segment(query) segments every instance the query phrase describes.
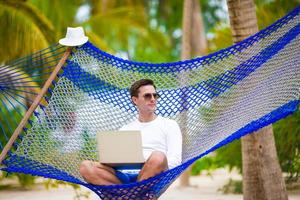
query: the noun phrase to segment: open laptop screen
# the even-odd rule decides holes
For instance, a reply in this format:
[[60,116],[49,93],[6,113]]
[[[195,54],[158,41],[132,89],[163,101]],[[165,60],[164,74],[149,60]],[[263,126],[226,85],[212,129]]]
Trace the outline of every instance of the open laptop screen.
[[97,134],[97,140],[99,153],[100,163],[106,164],[114,167],[118,167],[127,166],[124,168],[128,168],[128,166],[139,166],[145,162],[143,155],[142,144],[141,131],[104,131]]

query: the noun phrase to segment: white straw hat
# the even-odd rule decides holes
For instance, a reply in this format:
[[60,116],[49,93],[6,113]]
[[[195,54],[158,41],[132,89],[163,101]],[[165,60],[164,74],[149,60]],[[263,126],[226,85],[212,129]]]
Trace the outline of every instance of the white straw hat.
[[59,44],[66,46],[79,46],[87,42],[89,37],[85,36],[84,31],[82,27],[75,27],[77,28],[68,27],[67,30],[66,37],[59,40]]

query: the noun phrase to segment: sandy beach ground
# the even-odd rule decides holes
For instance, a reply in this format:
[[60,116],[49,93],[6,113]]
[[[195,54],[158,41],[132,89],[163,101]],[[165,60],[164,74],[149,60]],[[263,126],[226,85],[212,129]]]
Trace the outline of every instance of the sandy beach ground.
[[[173,183],[170,187],[159,199],[164,200],[183,200],[181,199],[190,200],[200,199],[207,200],[241,200],[243,199],[242,195],[228,194],[224,194],[219,190],[222,186],[228,182],[230,178],[234,180],[241,180],[241,178],[238,174],[233,172],[229,173],[223,169],[213,172],[211,176],[205,175],[196,176],[191,178],[191,187],[184,188],[180,188],[178,180]],[[0,190],[0,200],[66,200],[73,200],[75,196],[75,190],[68,186],[62,186],[58,188],[53,188],[48,190],[42,185],[37,185],[36,189],[28,190],[21,190],[16,188],[7,190]],[[289,200],[300,200],[300,190],[295,190],[289,191]],[[98,200],[99,198],[91,191],[90,196],[90,200]],[[88,191],[86,188],[82,188],[83,191]]]

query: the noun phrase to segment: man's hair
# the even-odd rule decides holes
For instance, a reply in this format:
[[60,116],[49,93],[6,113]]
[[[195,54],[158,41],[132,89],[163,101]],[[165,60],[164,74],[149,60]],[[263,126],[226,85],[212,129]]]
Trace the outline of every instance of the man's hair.
[[150,79],[142,79],[140,80],[139,80],[135,82],[134,82],[130,88],[130,93],[131,97],[135,96],[136,97],[138,96],[139,90],[140,87],[148,85],[152,85],[156,90],[156,86],[155,86],[153,81]]

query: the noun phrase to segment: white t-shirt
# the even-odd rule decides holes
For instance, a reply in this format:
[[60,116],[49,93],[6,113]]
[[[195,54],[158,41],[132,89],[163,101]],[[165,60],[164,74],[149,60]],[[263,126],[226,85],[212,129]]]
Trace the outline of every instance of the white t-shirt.
[[142,136],[142,140],[143,152],[145,160],[147,160],[153,151],[158,151],[163,152],[166,156],[168,161],[168,165],[169,169],[173,168],[180,164],[182,159],[182,137],[181,132],[179,126],[176,121],[166,118],[158,116],[153,121],[149,122],[141,122],[137,119],[134,121],[122,127],[120,130],[137,130],[141,131]]

